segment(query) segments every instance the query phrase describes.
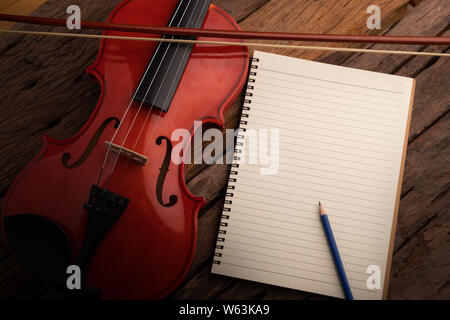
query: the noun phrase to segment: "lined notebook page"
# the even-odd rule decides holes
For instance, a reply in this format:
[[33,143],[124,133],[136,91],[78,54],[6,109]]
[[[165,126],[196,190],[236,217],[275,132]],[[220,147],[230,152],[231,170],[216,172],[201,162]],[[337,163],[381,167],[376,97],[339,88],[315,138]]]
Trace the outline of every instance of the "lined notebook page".
[[[270,155],[272,129],[279,129],[279,166],[277,174],[262,175],[261,170],[265,165],[249,163],[251,154],[248,150],[254,143],[246,136],[244,146],[237,146],[236,160],[230,179],[212,272],[223,275],[337,297],[344,296],[318,213],[318,200],[327,208],[330,221],[355,299],[381,299],[389,255],[389,249],[395,214],[399,180],[414,83],[412,79],[291,58],[255,51],[241,128],[249,130],[268,129],[268,137],[259,140],[259,147],[267,147]],[[369,276],[366,272],[369,266],[379,266],[381,290],[369,290],[366,283]],[[247,158],[237,161],[241,155]]]

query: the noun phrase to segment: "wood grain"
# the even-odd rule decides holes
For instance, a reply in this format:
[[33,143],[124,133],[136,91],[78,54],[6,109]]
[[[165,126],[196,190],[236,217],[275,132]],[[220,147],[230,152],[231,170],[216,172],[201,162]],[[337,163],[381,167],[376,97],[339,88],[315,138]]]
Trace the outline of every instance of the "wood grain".
[[449,168],[450,160],[450,142],[448,131],[450,124],[450,115],[448,111],[444,117],[410,144],[405,171],[405,180],[404,187],[411,190],[403,198],[401,203],[396,242],[396,252],[393,259],[389,298],[402,299],[450,299],[449,281],[450,277],[450,222],[450,197],[448,196],[450,176]]
[[[367,16],[366,11],[367,7],[374,3],[370,0],[362,0],[358,1],[346,0],[339,1],[319,0],[291,1],[293,0],[279,0],[277,1],[271,1],[265,5],[255,14],[250,16],[241,23],[241,27],[246,30],[272,31],[283,32],[323,33],[332,34],[351,34],[362,35],[379,33],[378,30],[373,31],[369,31],[366,25]],[[377,2],[382,11],[382,29],[386,30],[405,15],[404,9],[409,0],[383,0]],[[310,52],[288,49],[274,49],[266,51],[270,52],[312,60],[327,56],[330,54],[316,51]],[[324,43],[323,45],[335,46],[336,44]],[[350,47],[361,47],[361,45],[354,44]],[[348,47],[348,45],[340,44],[336,46]],[[312,43],[304,42],[305,45],[313,45]],[[279,42],[282,44],[287,44],[287,42]]]
[[[2,2],[0,5],[0,12],[4,14],[13,14],[28,15],[38,8],[41,5],[48,0],[2,0]],[[0,28],[9,28],[15,24],[13,23],[3,21],[0,21]]]

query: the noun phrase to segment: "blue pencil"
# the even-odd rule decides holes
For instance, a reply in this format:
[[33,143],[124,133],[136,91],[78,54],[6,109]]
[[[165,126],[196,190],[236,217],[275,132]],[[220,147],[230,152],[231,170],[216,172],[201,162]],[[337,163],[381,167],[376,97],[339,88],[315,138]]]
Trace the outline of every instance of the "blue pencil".
[[353,300],[353,296],[351,290],[345,271],[339,252],[326,211],[319,201],[319,206],[321,219],[332,255],[340,280],[345,296],[346,300]]

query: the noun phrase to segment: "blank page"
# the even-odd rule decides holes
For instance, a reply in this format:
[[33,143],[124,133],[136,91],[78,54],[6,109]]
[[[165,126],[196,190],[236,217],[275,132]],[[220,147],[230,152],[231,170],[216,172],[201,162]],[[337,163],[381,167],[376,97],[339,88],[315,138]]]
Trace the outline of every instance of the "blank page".
[[[318,200],[326,208],[341,256],[355,299],[382,299],[390,262],[401,179],[414,84],[413,79],[308,61],[255,51],[241,126],[246,132],[268,130],[266,136],[258,134],[259,141],[251,140],[249,135],[240,139],[243,144],[238,144],[224,208],[212,272],[218,274],[337,297],[344,296],[318,213]],[[269,165],[259,151],[276,152],[276,142],[271,141],[272,133],[279,129],[279,164],[277,169],[261,174]],[[367,268],[376,265],[381,272],[379,282],[381,289],[369,289]],[[260,149],[256,153],[249,150],[255,146]]]

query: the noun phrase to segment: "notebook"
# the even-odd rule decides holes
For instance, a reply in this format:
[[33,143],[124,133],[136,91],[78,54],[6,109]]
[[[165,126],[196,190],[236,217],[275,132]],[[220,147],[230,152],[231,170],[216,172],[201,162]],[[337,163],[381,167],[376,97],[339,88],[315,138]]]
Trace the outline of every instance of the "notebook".
[[212,269],[212,273],[341,298],[344,296],[318,213],[318,200],[326,208],[341,256],[355,299],[379,299],[386,298],[407,143],[415,83],[414,79],[326,64],[255,51],[252,61],[237,144],[220,226]]

